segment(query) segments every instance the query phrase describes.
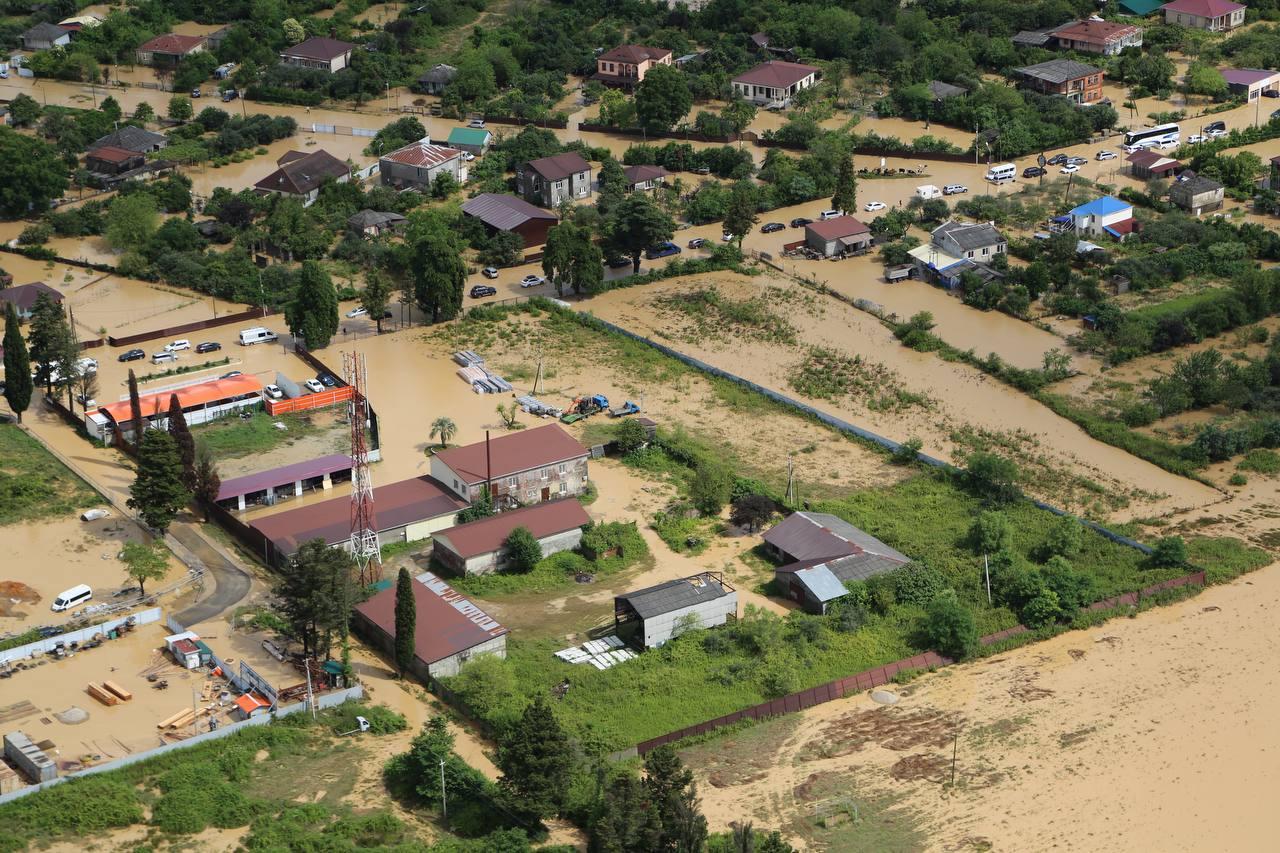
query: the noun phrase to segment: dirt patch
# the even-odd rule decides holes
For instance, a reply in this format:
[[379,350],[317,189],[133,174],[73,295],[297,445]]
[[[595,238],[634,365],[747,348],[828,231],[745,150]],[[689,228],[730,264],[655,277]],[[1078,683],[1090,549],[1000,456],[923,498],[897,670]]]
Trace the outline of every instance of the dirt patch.
[[899,781],[914,781],[923,780],[938,783],[945,781],[951,762],[942,754],[915,754],[903,757],[889,769],[890,776]]
[[1081,649],[1068,649],[1067,654],[1074,660],[1078,660],[1083,659],[1086,655],[1086,651]]
[[1041,674],[1037,671],[1033,671],[1020,667],[1015,673],[1013,683],[1007,688],[1010,695],[1023,702],[1032,702],[1048,698],[1054,695],[1054,691],[1040,686],[1036,683]]
[[17,581],[2,581],[0,585],[0,617],[8,617],[25,618],[26,613],[18,609],[18,605],[29,604],[37,604],[41,599],[41,595],[24,583]]
[[809,744],[797,757],[799,761],[812,761],[848,755],[872,744],[896,751],[904,751],[923,746],[940,747],[949,743],[963,720],[958,714],[951,714],[928,708],[901,710],[886,707],[872,710],[852,712],[830,722],[823,728],[822,737]]

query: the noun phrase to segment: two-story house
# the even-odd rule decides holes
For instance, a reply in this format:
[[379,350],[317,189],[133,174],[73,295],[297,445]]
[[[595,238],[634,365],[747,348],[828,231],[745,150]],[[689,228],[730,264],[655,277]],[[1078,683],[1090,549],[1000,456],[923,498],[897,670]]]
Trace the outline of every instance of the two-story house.
[[1098,68],[1068,59],[1057,59],[1015,69],[1020,86],[1042,94],[1063,96],[1077,104],[1092,104],[1102,100],[1104,72]]
[[455,148],[431,144],[429,138],[415,142],[382,156],[378,162],[382,185],[400,189],[411,188],[427,191],[440,174],[449,174],[457,184],[464,183],[467,177],[461,151]]
[[438,452],[431,458],[431,476],[462,499],[471,503],[480,498],[487,486],[496,506],[505,508],[578,495],[587,488],[589,451],[558,424],[550,424]]
[[1109,237],[1122,241],[1138,227],[1134,218],[1132,205],[1114,197],[1106,195],[1072,209],[1069,213],[1073,229],[1082,239],[1086,237]]
[[735,95],[756,104],[786,107],[797,93],[816,84],[819,68],[796,63],[772,60],[764,62],[732,79],[731,84]]
[[322,70],[335,73],[349,66],[355,45],[351,43],[323,37],[314,37],[285,49],[279,54],[282,64]]
[[992,223],[972,223],[948,221],[934,229],[929,243],[916,247],[909,252],[922,277],[952,289],[960,286],[962,275],[968,271],[986,279],[1002,277],[999,272],[990,267],[991,261],[1007,252],[1007,239]]
[[1244,25],[1246,6],[1226,0],[1175,0],[1161,6],[1166,24],[1176,25],[1213,31],[1225,31]]
[[1143,43],[1143,29],[1133,25],[1107,21],[1095,17],[1069,23],[1052,31],[1053,39],[1059,49],[1110,56],[1118,54],[1126,47],[1141,47]]
[[527,162],[516,169],[517,186],[524,198],[533,204],[548,208],[555,208],[563,201],[589,198],[592,194],[592,176],[590,164],[577,153],[568,152]]
[[607,86],[612,86],[629,89],[639,84],[650,69],[658,65],[672,65],[672,50],[629,44],[624,44],[603,53],[597,57],[597,70],[593,78]]
[[1169,189],[1169,202],[1196,216],[1219,209],[1224,205],[1225,193],[1224,185],[1205,176],[1195,175],[1189,177],[1182,177],[1172,183]]

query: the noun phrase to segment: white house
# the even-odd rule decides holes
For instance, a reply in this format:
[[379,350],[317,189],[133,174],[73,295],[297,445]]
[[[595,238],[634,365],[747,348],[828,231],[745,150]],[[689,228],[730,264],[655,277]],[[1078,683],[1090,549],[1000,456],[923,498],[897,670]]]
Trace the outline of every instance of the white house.
[[757,104],[787,106],[794,95],[815,85],[819,69],[809,66],[791,62],[771,60],[762,63],[732,79],[731,83],[735,95]]
[[1078,235],[1089,235],[1095,237],[1107,236],[1121,241],[1136,228],[1132,205],[1108,195],[1103,196],[1071,210],[1069,214],[1072,226]]

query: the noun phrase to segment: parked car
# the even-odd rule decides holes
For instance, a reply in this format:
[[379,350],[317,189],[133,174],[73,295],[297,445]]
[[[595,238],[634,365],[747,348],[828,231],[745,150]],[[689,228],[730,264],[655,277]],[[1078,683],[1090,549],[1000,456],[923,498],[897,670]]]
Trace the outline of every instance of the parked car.
[[1043,168],[1038,166],[1029,166],[1023,170],[1022,175],[1025,178],[1030,178],[1039,177],[1045,175],[1047,171]]
[[692,170],[694,174],[703,176],[711,174],[711,168],[704,166],[700,166]]
[[1049,166],[1056,166],[1066,164],[1068,160],[1068,155],[1064,153],[1059,153],[1047,159],[1046,164]]
[[1216,128],[1214,129],[1206,129],[1205,136],[1209,139],[1215,139],[1223,137],[1227,135],[1227,131],[1223,128]]
[[336,380],[332,375],[325,373],[327,374],[318,374],[316,378],[323,386],[330,388],[336,387]]
[[968,193],[968,188],[963,185],[955,184],[953,185],[945,185],[943,188],[943,195],[949,195]]
[[227,379],[232,378],[243,375],[241,371],[237,370],[233,370],[221,375],[218,379]]
[[218,351],[222,349],[221,343],[217,342],[201,342],[195,348],[196,353],[201,354]]
[[368,313],[367,309],[361,306],[362,307],[357,307],[347,312],[345,316],[348,318],[355,318],[366,315]]
[[1069,156],[1067,162],[1068,165],[1084,165],[1089,161],[1085,158],[1077,156]]
[[706,246],[708,241],[704,238],[692,238],[687,244],[687,248],[692,249],[697,249]]
[[118,362],[127,362],[144,359],[146,358],[146,353],[143,349],[135,348],[118,355]]
[[98,361],[90,357],[84,357],[76,361],[76,370],[80,375],[98,373]]
[[177,339],[165,345],[164,350],[173,353],[190,349],[191,347],[190,341],[186,339]]
[[782,223],[778,222],[770,222],[761,227],[761,233],[774,233],[784,231],[786,226]]
[[283,391],[275,384],[269,384],[265,386],[264,391],[265,395],[274,400],[282,399],[284,395]]
[[[883,210],[886,208],[886,204],[876,201],[869,202],[864,205],[864,212],[873,212]],[[824,216],[823,219],[828,218]]]
[[488,279],[495,279],[498,277],[499,273],[497,269],[491,266],[483,268],[482,273],[483,276]]
[[606,265],[612,269],[618,269],[631,266],[633,262],[630,258],[619,256],[605,260]]
[[312,393],[320,393],[324,390],[324,386],[317,380],[312,378],[304,381],[304,386]]
[[481,298],[496,295],[498,291],[494,287],[487,285],[476,285],[471,288],[469,293],[471,298]]
[[1212,134],[1216,132],[1225,133],[1227,128],[1224,120],[1216,120],[1205,126],[1205,131],[1206,135]]
[[201,88],[197,87],[191,90],[190,97],[194,99],[202,97],[202,93]]
[[655,259],[679,254],[682,250],[678,246],[671,242],[667,241],[650,247],[644,252],[647,259]]
[[[844,215],[844,211],[832,209],[828,209],[820,213],[819,219],[824,221],[827,220],[837,218]],[[868,206],[868,210],[875,209],[883,209],[884,205],[877,202],[873,202]],[[879,207],[873,207],[870,205],[879,205]]]
[[162,351],[155,353],[150,357],[153,364],[171,363],[177,360],[177,356],[174,352],[162,350]]
[[229,102],[239,98],[239,92],[235,89],[227,89],[222,92],[221,99],[224,102]]
[[1272,89],[1267,89],[1262,92],[1262,96],[1270,98],[1280,98],[1280,90]]
[[468,123],[468,127],[474,129],[483,129],[485,126],[485,121],[482,119],[471,119]]
[[523,288],[529,288],[539,286],[546,282],[546,278],[534,274],[530,274],[522,278],[519,285]]
[[1072,174],[1079,172],[1080,168],[1077,164],[1066,164],[1060,170],[1060,174]]
[[1119,156],[1116,152],[1109,150],[1100,150],[1095,156],[1095,160],[1102,161],[1115,159]]
[[803,227],[811,224],[814,220],[804,217],[798,217],[791,220],[790,227],[795,228]]
[[1206,139],[1206,137],[1200,134],[1192,134],[1186,140],[1187,144],[1198,144],[1203,143]]
[[464,151],[461,155],[462,159],[467,162],[475,161],[476,155],[473,153]]
[[722,232],[721,241],[725,243],[729,243],[736,239],[735,235],[728,232]]

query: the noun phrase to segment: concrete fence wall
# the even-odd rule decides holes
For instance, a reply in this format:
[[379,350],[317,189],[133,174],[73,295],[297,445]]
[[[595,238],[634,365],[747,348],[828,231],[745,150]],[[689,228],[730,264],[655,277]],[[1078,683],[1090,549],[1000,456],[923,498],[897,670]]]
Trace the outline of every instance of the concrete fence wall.
[[46,653],[52,651],[58,644],[81,643],[87,641],[97,634],[105,634],[133,618],[139,626],[158,622],[161,618],[161,608],[155,607],[144,611],[106,620],[100,623],[66,633],[40,640],[0,652],[0,663],[16,661],[28,658],[35,652]]
[[[276,710],[274,714],[264,714],[245,720],[229,724],[216,730],[199,734],[179,742],[165,744],[147,751],[135,753],[36,785],[29,786],[0,796],[0,806],[72,779],[116,770],[178,750],[227,737],[252,726],[265,725],[275,718],[310,710],[308,703],[300,702]],[[335,691],[316,697],[316,710],[324,710],[364,696],[363,688],[358,685],[339,691]]]

